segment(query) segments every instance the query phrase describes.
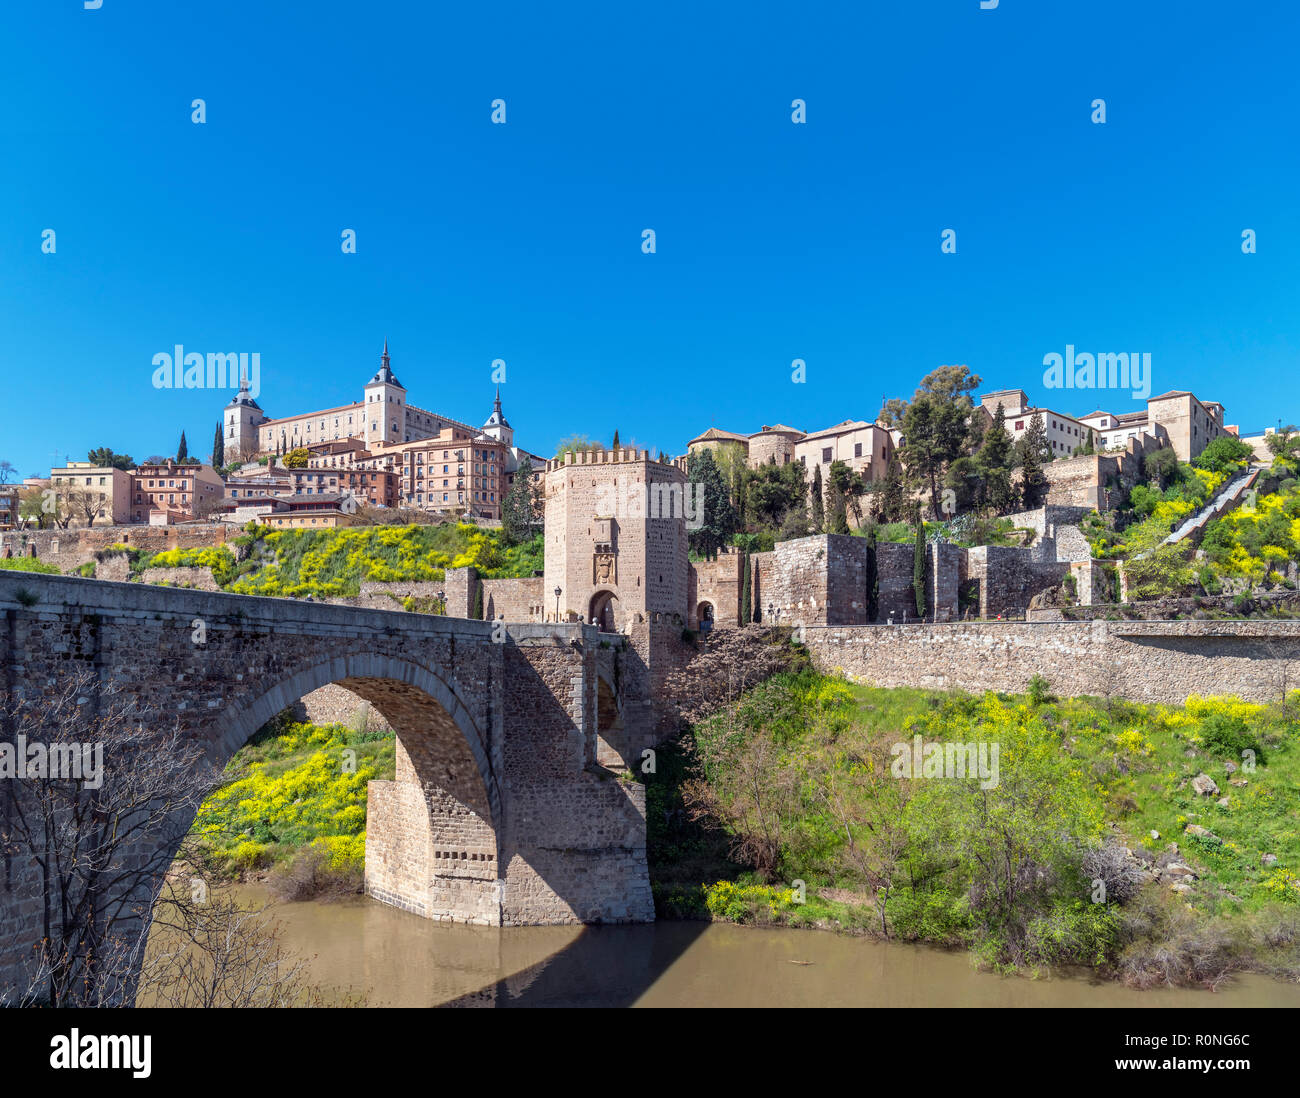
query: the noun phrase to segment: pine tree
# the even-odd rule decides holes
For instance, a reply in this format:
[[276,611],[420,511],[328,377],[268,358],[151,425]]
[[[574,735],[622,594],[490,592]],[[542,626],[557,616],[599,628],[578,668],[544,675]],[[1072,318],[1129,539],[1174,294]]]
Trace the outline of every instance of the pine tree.
[[983,443],[976,457],[976,462],[982,482],[980,503],[992,510],[994,514],[1001,514],[1011,510],[1016,504],[1016,494],[1010,478],[1016,457],[1014,445],[1006,429],[1003,406],[999,403],[991,426],[985,434]]
[[741,553],[742,583],[740,617],[740,626],[748,625],[753,620],[752,603],[751,574],[749,553]]
[[222,425],[219,420],[215,430],[211,462],[214,468],[219,469],[223,468],[225,464],[224,449],[224,440],[222,430]]
[[188,451],[184,429],[182,431],[176,456],[176,463],[179,464],[184,462],[188,456]]
[[814,466],[812,488],[812,532],[820,535],[823,531],[825,521],[823,487],[820,464]]
[[914,543],[913,586],[918,617],[924,619],[926,610],[926,540],[924,526],[918,505],[915,513],[914,524]]
[[1041,412],[1035,412],[1024,435],[1017,444],[1019,462],[1022,473],[1021,491],[1023,507],[1028,511],[1041,505],[1047,485],[1047,479],[1043,467],[1050,456],[1050,448]]

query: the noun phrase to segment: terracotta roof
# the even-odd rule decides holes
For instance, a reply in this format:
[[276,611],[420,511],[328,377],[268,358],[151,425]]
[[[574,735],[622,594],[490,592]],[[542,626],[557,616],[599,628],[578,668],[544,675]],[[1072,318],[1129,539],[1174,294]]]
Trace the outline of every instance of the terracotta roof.
[[771,433],[782,433],[803,436],[805,432],[782,424],[772,425],[773,426],[763,425],[760,431],[750,435],[749,438],[753,438],[760,434]]
[[1153,397],[1148,398],[1148,402],[1161,400],[1169,398],[1187,396],[1195,396],[1189,391],[1181,391],[1173,390]]
[[750,436],[738,433],[711,427],[706,431],[692,439],[688,445],[703,441],[724,440],[730,441],[747,442]]

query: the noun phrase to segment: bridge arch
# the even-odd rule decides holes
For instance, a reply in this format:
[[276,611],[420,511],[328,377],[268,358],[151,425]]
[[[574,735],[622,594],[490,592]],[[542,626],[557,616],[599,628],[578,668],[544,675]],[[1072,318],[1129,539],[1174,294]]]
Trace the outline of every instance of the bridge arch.
[[[434,777],[430,767],[442,763],[443,774],[468,794],[474,787],[465,780],[466,763],[472,761],[473,771],[481,783],[481,795],[471,799],[487,809],[494,829],[501,823],[501,789],[488,755],[488,737],[478,728],[456,686],[420,664],[382,654],[350,653],[295,668],[251,701],[233,708],[214,748],[214,762],[221,766],[270,720],[310,692],[330,684],[340,685],[367,701],[385,716],[422,781]],[[442,739],[440,759],[432,758],[419,741],[425,738]],[[452,751],[459,739],[468,757],[456,760]]]

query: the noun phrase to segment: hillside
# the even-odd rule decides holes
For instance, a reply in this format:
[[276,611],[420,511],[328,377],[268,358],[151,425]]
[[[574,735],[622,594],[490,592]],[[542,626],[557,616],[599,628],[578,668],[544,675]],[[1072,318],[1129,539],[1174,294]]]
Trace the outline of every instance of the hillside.
[[[652,881],[660,914],[827,927],[966,947],[991,966],[1031,970],[1041,965],[1083,964],[1136,984],[1213,984],[1234,970],[1253,969],[1300,977],[1300,722],[1300,691],[1292,694],[1287,711],[1228,698],[1190,699],[1185,707],[1148,706],[1089,698],[1056,700],[1039,679],[1026,697],[866,688],[806,671],[769,680],[724,713],[701,723],[660,762],[661,780],[647,779]],[[926,743],[967,742],[999,746],[997,783],[985,790],[977,777],[897,777],[901,745],[911,748],[917,735]],[[805,883],[806,903],[798,903],[797,881]]]

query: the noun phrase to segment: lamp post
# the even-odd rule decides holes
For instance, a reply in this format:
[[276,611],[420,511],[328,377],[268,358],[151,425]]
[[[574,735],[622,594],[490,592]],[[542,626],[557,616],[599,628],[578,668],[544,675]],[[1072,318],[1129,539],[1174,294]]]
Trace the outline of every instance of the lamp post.
[[560,622],[560,599],[562,592],[562,588],[557,585],[554,590],[554,592],[556,599],[556,622]]
[[440,607],[439,614],[445,617],[446,613],[445,592],[441,589],[437,594],[437,599],[438,597]]

